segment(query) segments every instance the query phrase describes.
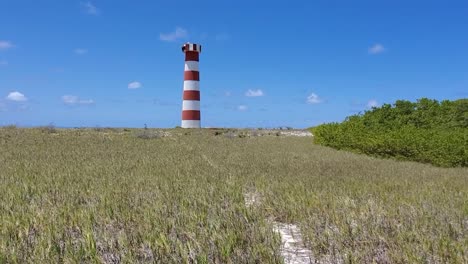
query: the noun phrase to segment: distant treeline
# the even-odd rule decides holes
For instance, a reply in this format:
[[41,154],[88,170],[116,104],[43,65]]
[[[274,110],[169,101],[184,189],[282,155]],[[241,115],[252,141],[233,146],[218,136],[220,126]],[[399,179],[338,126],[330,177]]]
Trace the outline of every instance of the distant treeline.
[[423,98],[413,102],[398,99],[393,105],[385,104],[364,113],[347,117],[343,123],[333,123],[325,124],[312,128],[315,143],[339,149],[349,150],[361,153],[382,157],[390,157],[427,163],[445,167],[468,166],[468,99],[462,99],[454,101],[445,100],[440,101]]

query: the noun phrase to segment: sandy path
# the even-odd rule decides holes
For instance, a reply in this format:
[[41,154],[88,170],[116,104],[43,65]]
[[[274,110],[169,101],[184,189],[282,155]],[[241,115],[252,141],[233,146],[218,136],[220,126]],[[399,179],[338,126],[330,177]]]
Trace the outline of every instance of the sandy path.
[[[293,224],[289,224],[273,221],[273,231],[279,233],[281,238],[281,255],[284,259],[284,263],[289,264],[303,264],[316,263],[312,257],[312,253],[309,249],[305,248],[300,231],[299,227]],[[255,193],[245,193],[244,196],[245,205],[248,207],[252,207],[260,203],[260,198],[259,194]]]

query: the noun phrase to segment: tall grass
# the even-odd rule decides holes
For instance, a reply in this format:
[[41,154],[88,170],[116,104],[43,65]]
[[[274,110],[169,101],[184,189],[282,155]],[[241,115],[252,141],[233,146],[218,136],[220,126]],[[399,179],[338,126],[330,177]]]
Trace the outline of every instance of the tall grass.
[[[308,246],[319,261],[354,263],[468,262],[468,168],[446,169],[415,163],[375,159],[313,145],[309,138],[267,136],[261,137],[233,137],[215,136],[209,131],[170,130],[171,135],[148,140],[139,138],[137,132],[118,130],[104,133],[91,130],[60,130],[50,134],[38,129],[0,128],[0,263],[100,262],[107,263],[253,263],[282,263],[279,252],[280,238],[272,230],[271,220],[298,223]],[[256,192],[261,198],[258,207],[245,207],[243,195],[247,192]]]

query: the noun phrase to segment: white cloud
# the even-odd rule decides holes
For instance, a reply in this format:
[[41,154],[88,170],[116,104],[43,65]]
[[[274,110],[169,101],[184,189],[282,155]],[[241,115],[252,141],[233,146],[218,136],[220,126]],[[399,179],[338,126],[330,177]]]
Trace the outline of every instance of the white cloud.
[[264,94],[262,90],[260,89],[255,90],[249,89],[245,94],[245,96],[250,97],[257,97],[264,96]]
[[315,93],[311,93],[307,98],[306,102],[309,104],[317,104],[322,102],[322,99],[316,94]]
[[239,111],[246,111],[248,108],[248,106],[244,105],[239,105],[238,108]]
[[88,1],[89,2],[82,2],[81,4],[87,14],[94,15],[98,15],[99,13],[99,9],[92,3]]
[[14,47],[14,46],[10,41],[0,40],[0,50],[7,50]]
[[382,53],[386,51],[386,49],[382,44],[378,44],[378,43],[372,46],[368,49],[368,53],[372,55],[376,55]]
[[74,53],[78,55],[84,55],[88,53],[88,50],[86,49],[80,48],[76,48],[75,50],[74,48]]
[[19,102],[24,102],[28,100],[25,96],[25,95],[17,91],[13,91],[15,92],[10,92],[6,98],[7,100]]
[[86,105],[94,104],[94,100],[90,99],[86,99],[88,100],[81,100],[80,99],[79,104]]
[[132,82],[128,84],[128,89],[137,89],[142,87],[142,84],[140,82],[136,81]]
[[4,60],[0,60],[0,66],[7,66],[8,65],[8,61]]
[[66,95],[62,96],[62,102],[68,105],[87,105],[94,104],[94,100],[90,99],[84,100],[80,99],[78,96],[70,95]]
[[164,34],[166,33],[160,33],[160,40],[164,41],[171,42],[181,39],[187,38],[188,36],[188,32],[186,29],[179,27],[177,27],[175,31],[170,33]]
[[369,100],[367,104],[367,108],[369,108],[378,107],[379,105],[379,103],[374,99],[370,99],[372,100]]

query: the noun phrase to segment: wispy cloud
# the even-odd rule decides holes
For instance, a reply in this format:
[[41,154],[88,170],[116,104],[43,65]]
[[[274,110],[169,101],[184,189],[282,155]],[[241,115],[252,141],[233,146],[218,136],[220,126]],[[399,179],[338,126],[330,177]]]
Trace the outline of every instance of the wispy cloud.
[[378,100],[372,99],[370,100],[369,100],[366,106],[368,107],[366,108],[370,108],[377,107],[379,106],[379,103],[376,101]]
[[225,97],[229,97],[233,95],[232,94],[230,91],[225,91],[224,95]]
[[380,54],[386,51],[386,49],[382,44],[376,43],[378,44],[375,44],[368,49],[368,53],[372,55],[375,55]]
[[0,66],[7,66],[9,64],[8,61],[4,60],[0,60]]
[[87,14],[93,15],[97,15],[101,12],[100,11],[92,2],[88,1],[89,2],[82,2],[81,5],[84,10]]
[[309,104],[317,104],[322,102],[322,100],[317,94],[313,93],[312,93],[307,97],[306,102]]
[[23,94],[17,91],[12,91],[14,92],[10,92],[7,96],[6,99],[11,101],[20,102],[24,102],[28,100],[28,98]]
[[86,100],[81,99],[77,96],[71,95],[65,95],[61,97],[63,103],[67,105],[89,105],[94,104],[94,100],[90,99],[86,99]]
[[142,87],[142,84],[140,82],[136,81],[132,82],[128,84],[128,89],[137,89]]
[[76,48],[75,50],[74,48],[74,53],[78,55],[84,55],[88,53],[88,50],[86,49],[80,48]]
[[166,33],[160,33],[160,40],[164,41],[171,42],[181,39],[187,38],[188,36],[188,32],[186,29],[179,27],[177,27],[174,32]]
[[248,106],[244,105],[240,105],[236,108],[240,111],[244,111],[248,110]]
[[264,94],[262,90],[260,89],[255,90],[249,89],[245,94],[245,96],[250,97],[257,97],[264,96]]
[[12,42],[4,40],[0,40],[0,51],[3,50],[7,50],[13,48],[14,46]]

